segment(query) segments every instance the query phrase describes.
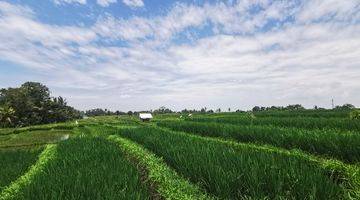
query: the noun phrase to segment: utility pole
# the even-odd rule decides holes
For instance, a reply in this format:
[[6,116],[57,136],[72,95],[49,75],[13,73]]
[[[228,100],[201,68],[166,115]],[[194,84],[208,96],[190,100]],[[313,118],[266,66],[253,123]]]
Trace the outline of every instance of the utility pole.
[[332,109],[334,109],[334,99],[332,99]]

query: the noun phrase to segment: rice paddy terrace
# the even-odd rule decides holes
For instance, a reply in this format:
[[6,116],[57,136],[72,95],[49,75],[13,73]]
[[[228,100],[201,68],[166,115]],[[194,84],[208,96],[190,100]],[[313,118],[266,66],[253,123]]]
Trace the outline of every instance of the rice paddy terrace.
[[306,112],[261,112],[253,114],[237,113],[199,114],[186,119],[178,114],[170,115],[158,115],[149,123],[140,122],[136,117],[120,116],[97,117],[81,120],[77,123],[73,122],[35,126],[13,129],[0,129],[0,200],[13,199],[147,199],[360,199],[360,120],[349,120],[348,113],[331,111],[311,111]]

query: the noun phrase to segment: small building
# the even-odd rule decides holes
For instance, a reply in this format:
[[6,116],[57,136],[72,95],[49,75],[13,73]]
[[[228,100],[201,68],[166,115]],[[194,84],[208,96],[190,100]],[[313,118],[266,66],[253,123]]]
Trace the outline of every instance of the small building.
[[144,122],[150,121],[153,117],[151,113],[140,113],[139,116],[140,120]]

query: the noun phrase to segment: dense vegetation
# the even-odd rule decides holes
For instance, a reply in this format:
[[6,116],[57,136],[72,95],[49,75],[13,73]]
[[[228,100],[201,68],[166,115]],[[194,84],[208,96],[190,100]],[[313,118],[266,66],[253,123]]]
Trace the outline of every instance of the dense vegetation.
[[30,149],[27,148],[23,149],[0,149],[0,192],[8,185],[13,181],[20,177],[23,174],[29,169],[31,165],[35,163],[38,157],[38,156],[42,150],[42,148],[38,148]]
[[49,123],[61,122],[73,119],[80,118],[80,112],[69,106],[63,97],[50,97],[50,91],[44,84],[33,82],[27,82],[16,88],[0,89],[0,127],[15,127]]
[[136,199],[140,200],[149,198],[146,188],[141,185],[140,176],[136,168],[129,163],[123,156],[121,152],[116,145],[106,141],[105,139],[84,137],[84,138],[71,139],[66,142],[62,142],[58,144],[54,158],[40,171],[23,187],[19,191],[16,195],[24,199],[81,199]]
[[257,199],[266,197],[272,199],[278,198],[315,199],[333,199],[342,197],[341,188],[334,183],[326,176],[326,172],[299,158],[272,153],[264,152],[245,147],[239,148],[234,147],[213,141],[189,136],[184,134],[174,133],[153,128],[145,127],[145,128],[122,130],[120,134],[137,142],[143,145],[165,159],[166,162],[180,173],[201,186],[214,195],[223,199],[238,199],[247,197],[251,197]]
[[227,139],[234,139],[240,142],[251,142],[261,144],[267,144],[288,149],[292,149],[296,148],[306,151],[310,153],[332,157],[349,162],[360,162],[360,134],[356,133],[348,133],[340,134],[333,130],[312,130],[312,131],[294,128],[285,128],[270,126],[252,125],[233,125],[218,123],[202,123],[187,121],[161,121],[157,123],[160,126],[170,128],[177,131],[183,131],[211,137],[221,137]]
[[269,125],[283,127],[292,127],[312,130],[317,129],[335,129],[345,131],[360,131],[360,125],[359,120],[353,120],[348,118],[329,118],[307,117],[258,117],[251,115],[250,116],[244,115],[234,115],[236,116],[228,115],[222,115],[224,116],[196,117],[188,120],[200,122],[212,122],[225,123],[239,125]]
[[244,112],[222,113],[196,113],[192,116],[173,113],[167,113],[166,109],[155,114],[151,123],[141,123],[135,115],[98,116],[71,122],[57,123],[14,128],[0,128],[0,200],[11,199],[168,199],[190,200],[199,199],[360,199],[359,130],[356,128],[360,122],[356,117],[356,111],[333,110],[322,110],[264,111],[249,113]]

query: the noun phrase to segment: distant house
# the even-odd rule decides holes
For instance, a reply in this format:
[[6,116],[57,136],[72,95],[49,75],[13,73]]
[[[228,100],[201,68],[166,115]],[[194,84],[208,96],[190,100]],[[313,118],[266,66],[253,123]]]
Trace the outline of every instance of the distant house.
[[147,121],[151,121],[149,120],[153,118],[153,117],[151,113],[140,113],[139,116],[140,120],[144,122]]

